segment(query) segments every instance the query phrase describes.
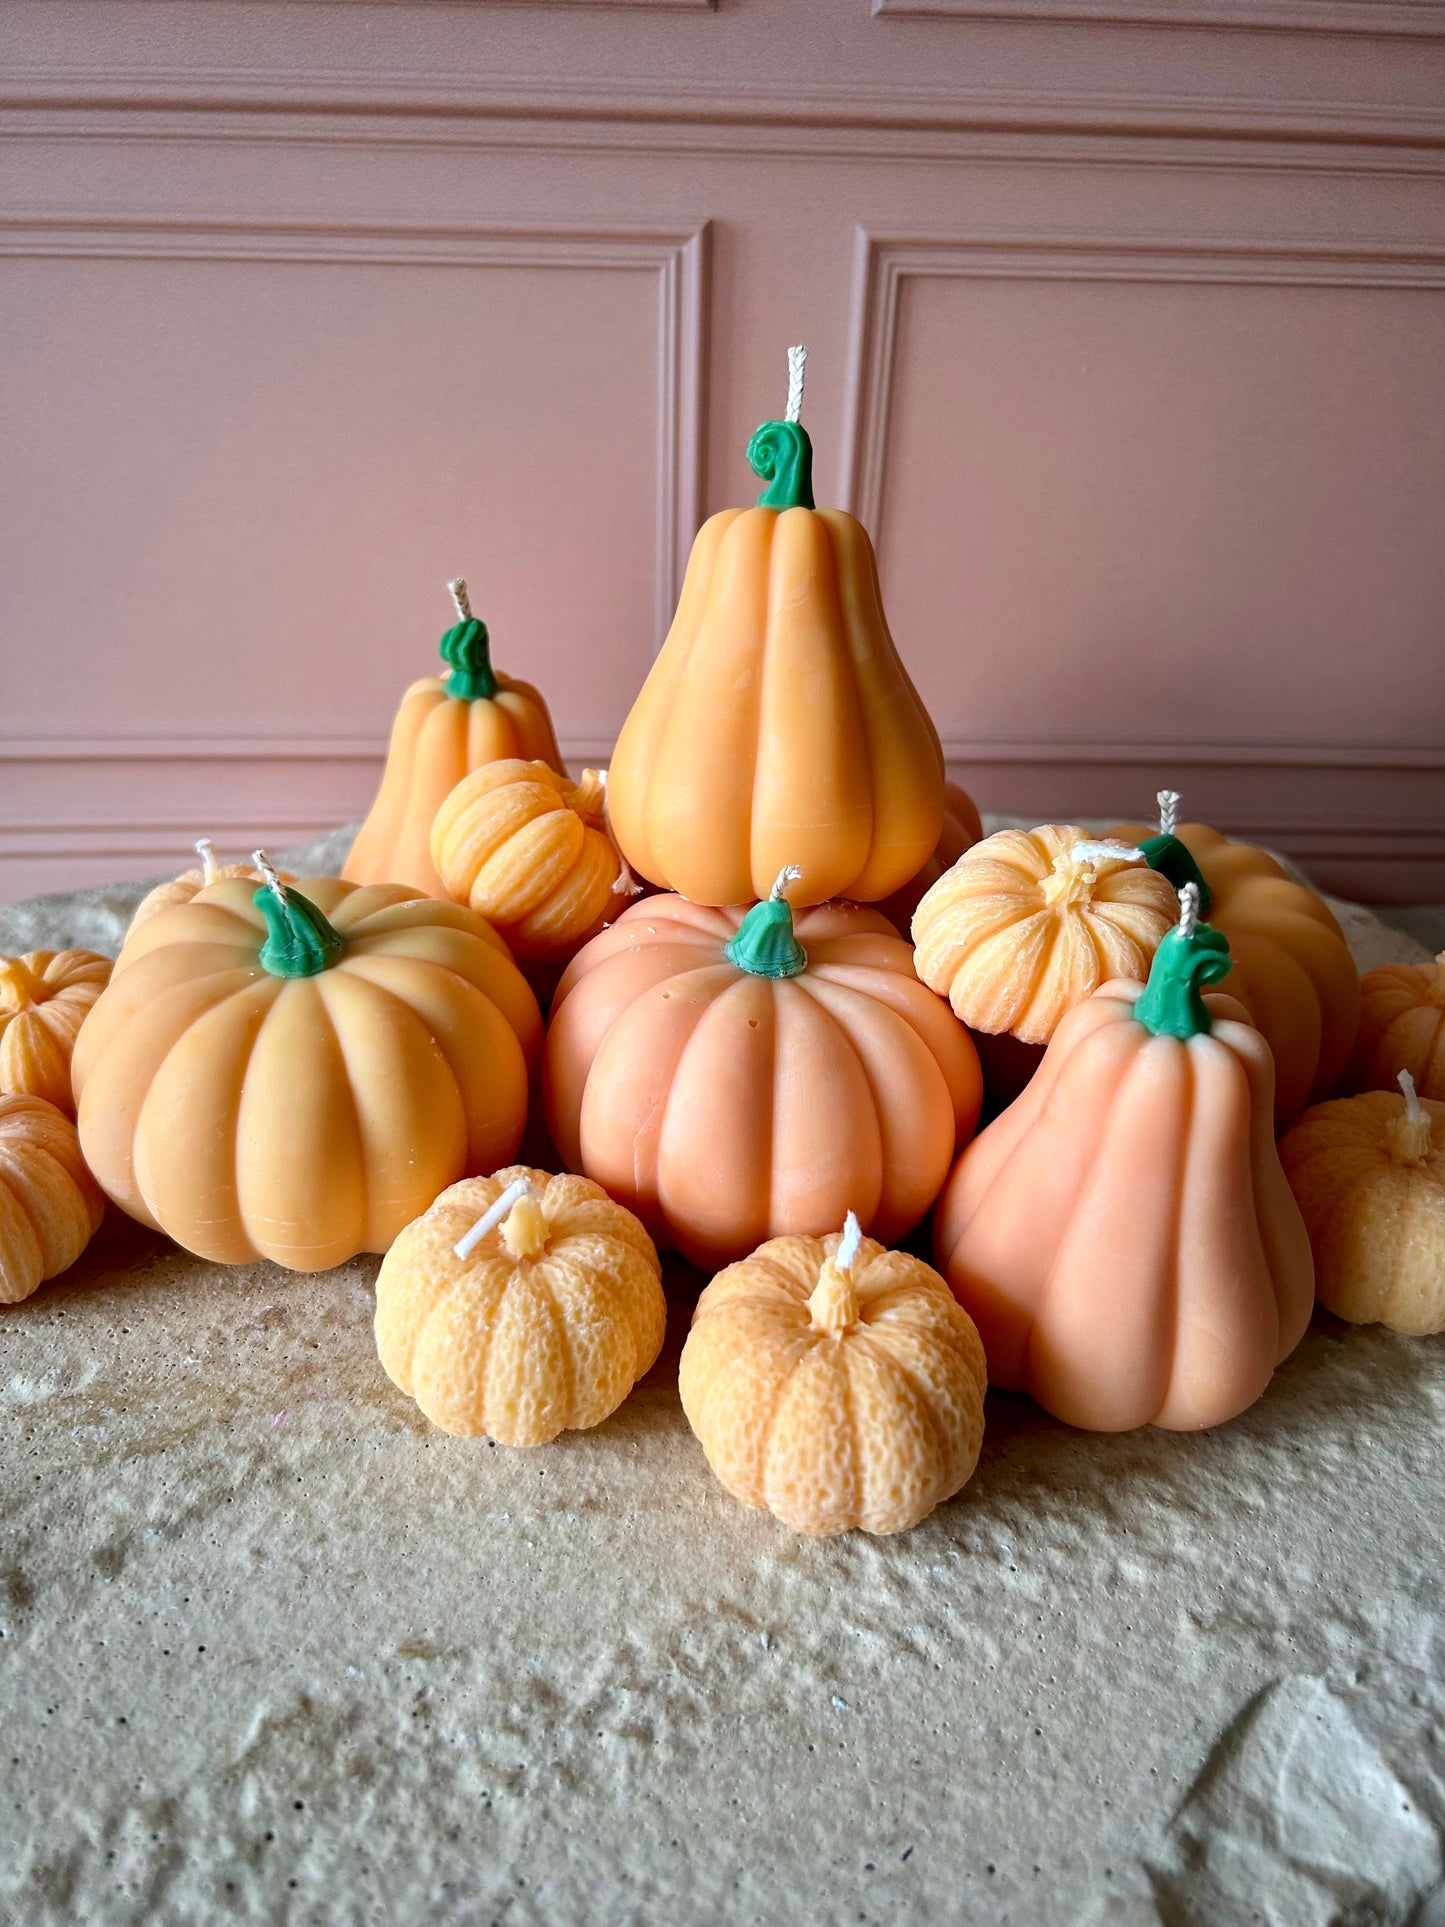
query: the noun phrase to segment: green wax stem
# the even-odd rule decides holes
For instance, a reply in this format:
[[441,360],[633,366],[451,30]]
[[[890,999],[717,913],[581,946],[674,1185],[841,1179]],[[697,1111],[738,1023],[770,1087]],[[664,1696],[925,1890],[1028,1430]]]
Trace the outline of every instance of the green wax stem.
[[1165,876],[1177,891],[1192,882],[1197,886],[1199,893],[1199,915],[1207,915],[1212,903],[1212,893],[1192,853],[1182,841],[1170,833],[1160,833],[1140,841],[1138,845],[1150,868]]
[[1135,1019],[1156,1035],[1167,1035],[1183,1040],[1211,1031],[1213,1021],[1201,995],[1201,987],[1221,982],[1231,968],[1228,940],[1221,931],[1198,922],[1187,935],[1180,926],[1166,932],[1153,958],[1147,985],[1132,1009]]
[[468,701],[495,697],[499,686],[490,658],[488,629],[478,618],[469,617],[455,624],[443,635],[439,647],[440,656],[452,669],[445,688],[448,696]]
[[346,951],[346,942],[315,904],[289,886],[274,887],[266,883],[254,893],[253,902],[262,912],[269,931],[257,960],[269,974],[290,978],[313,976],[333,966]]
[[726,947],[726,954],[730,962],[747,973],[775,979],[785,979],[801,973],[807,967],[807,955],[794,933],[792,909],[786,899],[780,896],[756,904],[747,914],[736,934]]
[[747,452],[748,460],[757,475],[769,484],[758,497],[758,505],[780,509],[815,507],[812,480],[812,446],[807,433],[798,422],[774,421],[761,424],[751,438]]

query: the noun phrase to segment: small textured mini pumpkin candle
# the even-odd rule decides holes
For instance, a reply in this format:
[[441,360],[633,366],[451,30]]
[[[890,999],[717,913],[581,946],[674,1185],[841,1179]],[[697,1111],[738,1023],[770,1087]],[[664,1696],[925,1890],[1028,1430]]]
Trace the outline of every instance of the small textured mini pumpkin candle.
[[105,1201],[84,1163],[75,1126],[58,1108],[36,1096],[0,1094],[0,1304],[14,1304],[30,1296],[42,1282],[63,1272],[77,1260],[102,1222]]
[[587,1178],[512,1167],[453,1185],[396,1239],[378,1274],[375,1329],[380,1361],[391,1378],[439,1428],[459,1436],[489,1435],[506,1445],[545,1444],[564,1430],[594,1427],[613,1412],[656,1360],[665,1334],[666,1310],[656,1249],[639,1221]]
[[[217,858],[212,840],[203,836],[197,840],[194,847],[201,860],[200,866],[189,869],[153,888],[137,907],[126,934],[127,942],[152,917],[167,909],[190,902],[204,889],[217,882],[240,879],[259,884],[263,881],[262,873],[253,862],[222,862]],[[288,871],[278,870],[277,874],[284,883],[294,882],[294,877]]]
[[1407,1070],[1421,1099],[1445,1100],[1445,951],[1431,962],[1391,964],[1367,972],[1360,981],[1360,1021],[1355,1047],[1344,1081],[1346,1090],[1389,1089],[1403,1070]]
[[698,1301],[680,1365],[679,1385],[684,1411],[716,1476],[735,1497],[812,1536],[854,1529],[885,1535],[912,1527],[965,1484],[977,1463],[984,1423],[985,1364],[979,1334],[938,1273],[921,1260],[865,1239],[850,1212],[844,1231],[823,1238],[777,1237],[715,1277]]
[[1280,1143],[1280,1158],[1305,1220],[1314,1254],[1318,1300],[1339,1317],[1355,1323],[1378,1322],[1407,1335],[1431,1335],[1445,1330],[1445,1103],[1419,1100],[1408,1071],[1400,1072],[1401,1095],[1376,1090],[1322,1103],[1305,1112]]
[[111,976],[111,959],[79,949],[58,952],[38,951],[14,957],[0,957],[0,1091],[41,1097],[72,1117],[75,1111],[70,1063],[79,1029]]

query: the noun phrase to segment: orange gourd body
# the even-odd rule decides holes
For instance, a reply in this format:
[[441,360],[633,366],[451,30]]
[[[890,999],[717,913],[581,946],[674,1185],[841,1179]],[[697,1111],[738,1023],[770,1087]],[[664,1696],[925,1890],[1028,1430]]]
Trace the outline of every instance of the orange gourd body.
[[[454,1185],[396,1239],[378,1272],[375,1329],[380,1360],[388,1374],[440,1428],[460,1436],[490,1435],[506,1445],[529,1446],[548,1442],[564,1430],[593,1427],[612,1413],[656,1360],[665,1335],[666,1307],[656,1250],[639,1221],[588,1179],[516,1166]],[[464,1259],[456,1257],[456,1245],[517,1178],[534,1186]]]
[[18,957],[0,957],[0,1092],[40,1096],[73,1118],[75,1110],[70,1063],[79,1029],[111,975],[111,959],[85,950],[34,951]]
[[1232,998],[1206,997],[1214,1028],[1188,1040],[1154,1034],[1132,1016],[1143,987],[1123,981],[1106,985],[1062,1018],[1038,1072],[1020,1097],[963,1152],[942,1194],[935,1220],[935,1254],[956,1294],[977,1323],[987,1351],[990,1383],[1027,1392],[1055,1416],[1087,1430],[1121,1431],[1145,1424],[1183,1430],[1221,1423],[1252,1404],[1306,1329],[1313,1298],[1312,1266],[1304,1226],[1284,1178],[1272,1133],[1272,1063],[1267,1045]]
[[911,880],[878,906],[903,935],[911,937],[911,919],[918,904],[931,886],[970,848],[980,840],[983,834],[981,817],[973,801],[960,785],[950,781],[945,784],[945,810],[943,827],[935,851]]
[[399,882],[432,897],[447,894],[429,853],[432,825],[442,802],[465,776],[484,764],[504,758],[541,761],[566,774],[545,701],[533,686],[497,673],[497,695],[466,700],[448,695],[446,679],[431,676],[415,682],[405,693],[393,727],[382,785],[342,867],[343,878],[356,883]]
[[1408,1110],[1400,1093],[1373,1090],[1309,1108],[1280,1142],[1280,1156],[1312,1241],[1319,1301],[1338,1316],[1355,1323],[1380,1323],[1409,1336],[1445,1332],[1445,1103],[1422,1100]]
[[721,906],[764,898],[783,864],[799,865],[802,877],[789,893],[796,904],[884,898],[907,882],[935,849],[943,822],[944,770],[937,734],[896,652],[883,612],[871,544],[861,524],[841,510],[753,508],[725,510],[706,521],[696,538],[673,626],[619,737],[609,770],[609,808],[618,845],[634,870],[695,902]]
[[1390,964],[1366,972],[1360,981],[1360,1015],[1356,1042],[1344,1080],[1346,1090],[1393,1089],[1400,1070],[1410,1071],[1420,1097],[1445,1102],[1445,955],[1443,951],[1433,962]]
[[910,948],[875,910],[838,903],[802,912],[795,927],[809,961],[801,975],[779,980],[747,973],[724,955],[745,914],[664,895],[635,904],[572,961],[554,999],[543,1064],[543,1097],[552,1138],[567,1165],[587,1173],[642,1219],[654,1237],[707,1268],[734,1261],[772,1235],[823,1232],[851,1209],[881,1240],[896,1240],[928,1210],[947,1171],[955,1145],[975,1128],[982,1093],[976,1053],[965,1029],[913,973]]
[[519,958],[545,960],[569,957],[629,900],[617,890],[622,863],[604,825],[604,785],[595,771],[586,771],[576,786],[545,763],[505,759],[486,765],[464,778],[442,803],[432,829],[431,854],[447,894],[487,917]]
[[[1208,921],[1228,938],[1233,966],[1226,985],[1267,1040],[1275,1059],[1275,1129],[1282,1130],[1305,1105],[1332,1094],[1353,1048],[1359,1020],[1359,977],[1339,924],[1316,892],[1294,881],[1273,857],[1253,845],[1232,841],[1205,825],[1190,823],[1173,832],[1193,856],[1211,891]],[[1139,840],[1153,833],[1133,823],[1109,833]]]
[[912,1526],[965,1483],[977,1463],[984,1423],[985,1363],[977,1331],[936,1272],[917,1258],[865,1239],[846,1272],[835,1265],[841,1234],[825,1238],[777,1237],[715,1277],[698,1300],[679,1368],[679,1389],[685,1413],[717,1478],[742,1503],[768,1509],[797,1531],[824,1536],[851,1529],[890,1534]]
[[501,939],[474,912],[392,885],[358,886],[320,877],[296,886],[345,940],[341,959],[315,976],[274,976],[259,961],[267,930],[249,881],[225,881],[152,918],[128,941],[78,1043],[74,1065],[82,1146],[95,1176],[116,1204],[202,1257],[226,1264],[266,1258],[294,1270],[323,1270],[364,1250],[384,1251],[402,1228],[463,1173],[491,1169],[514,1154],[525,1125],[530,1070],[541,1048],[541,1013]]
[[105,1202],[82,1157],[75,1126],[69,1117],[42,1098],[26,1094],[4,1094],[0,1096],[0,1304],[14,1304],[30,1296],[42,1282],[70,1268],[101,1224]]
[[926,893],[914,914],[915,965],[921,980],[949,999],[956,1014],[977,1031],[1008,1032],[1026,1044],[1046,1044],[1063,1014],[1111,978],[1146,978],[1153,954],[1178,913],[1174,888],[1142,862],[1097,855],[1098,846],[1080,827],[1045,825],[1028,832],[1006,829],[972,846]]

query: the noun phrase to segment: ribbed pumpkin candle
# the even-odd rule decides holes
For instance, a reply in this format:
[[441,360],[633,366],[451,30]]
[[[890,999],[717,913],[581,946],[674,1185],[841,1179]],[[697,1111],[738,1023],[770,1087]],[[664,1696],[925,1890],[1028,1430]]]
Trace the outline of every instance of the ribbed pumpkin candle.
[[1272,1132],[1273,1068],[1267,1044],[1230,997],[1200,995],[1230,969],[1227,940],[1197,919],[1197,894],[1185,886],[1180,923],[1159,943],[1146,986],[1122,980],[1106,984],[1064,1016],[1029,1087],[961,1154],[935,1215],[935,1250],[941,1268],[984,1337],[991,1384],[1028,1392],[1055,1416],[1090,1430],[1121,1431],[1147,1423],[1189,1430],[1227,1421],[1254,1401],[1306,1329],[1313,1299],[1313,1273],[1305,1228],[1285,1180]]
[[724,510],[710,518],[696,538],[673,626],[620,733],[608,775],[612,825],[622,852],[637,873],[696,902],[722,906],[765,897],[785,862],[800,869],[792,901],[807,906],[835,897],[869,901],[885,897],[912,879],[936,847],[943,821],[944,769],[938,737],[898,655],[884,617],[871,543],[861,525],[845,512],[813,507],[811,443],[800,422],[803,350],[793,350],[788,415],[756,430],[748,458],[767,485],[754,508]]

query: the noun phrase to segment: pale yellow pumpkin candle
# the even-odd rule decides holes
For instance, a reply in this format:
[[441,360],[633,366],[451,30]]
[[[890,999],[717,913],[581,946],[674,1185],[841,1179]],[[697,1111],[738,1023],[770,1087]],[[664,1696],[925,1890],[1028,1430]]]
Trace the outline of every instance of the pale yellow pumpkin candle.
[[489,1435],[506,1445],[545,1444],[564,1430],[593,1427],[612,1413],[656,1360],[665,1332],[666,1310],[656,1249],[639,1221],[586,1177],[548,1175],[524,1166],[455,1184],[396,1238],[377,1279],[376,1339],[382,1366],[439,1429],[461,1436]]
[[851,1211],[843,1230],[823,1238],[777,1237],[715,1277],[698,1301],[678,1374],[683,1408],[714,1473],[733,1496],[806,1534],[827,1536],[854,1528],[885,1535],[912,1527],[965,1484],[977,1462],[983,1431],[985,1359],[978,1332],[939,1274],[921,1260],[864,1238]]
[[[167,909],[191,902],[201,891],[218,882],[230,880],[249,880],[259,885],[264,879],[254,860],[223,862],[217,857],[213,841],[206,836],[196,840],[194,847],[201,860],[200,864],[153,888],[137,907],[127,932],[127,942],[152,917]],[[285,884],[295,880],[289,872],[277,871],[278,875]]]
[[14,957],[0,956],[0,1092],[38,1096],[73,1117],[75,1108],[72,1086],[71,1061],[79,1029],[111,976],[111,959],[83,950],[57,951],[37,951]]
[[1422,1336],[1445,1331],[1445,1103],[1420,1100],[1409,1071],[1399,1073],[1400,1094],[1373,1090],[1308,1109],[1279,1144],[1281,1160],[1303,1215],[1313,1249],[1318,1300],[1338,1316],[1356,1324],[1378,1322],[1404,1334]]

